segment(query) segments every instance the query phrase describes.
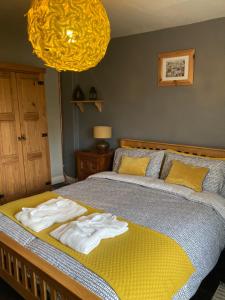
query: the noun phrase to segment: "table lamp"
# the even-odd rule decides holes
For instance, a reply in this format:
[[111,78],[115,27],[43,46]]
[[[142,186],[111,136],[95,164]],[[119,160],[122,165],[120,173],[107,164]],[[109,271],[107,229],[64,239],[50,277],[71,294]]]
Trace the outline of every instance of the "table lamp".
[[97,152],[102,153],[104,153],[108,151],[109,149],[109,143],[104,139],[108,139],[112,137],[112,127],[108,126],[95,126],[93,129],[93,135],[95,139],[99,139],[98,140],[96,144],[96,148]]

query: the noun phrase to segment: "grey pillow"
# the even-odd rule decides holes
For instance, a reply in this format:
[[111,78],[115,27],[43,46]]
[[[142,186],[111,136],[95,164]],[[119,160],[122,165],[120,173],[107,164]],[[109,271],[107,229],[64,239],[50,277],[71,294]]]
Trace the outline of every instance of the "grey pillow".
[[221,194],[225,199],[225,179],[224,181],[222,189]]
[[216,192],[214,193],[222,194],[222,191],[225,178],[225,161],[214,159],[207,158],[198,156],[188,156],[181,154],[180,154],[167,151],[165,153],[165,159],[162,170],[161,177],[163,180],[167,177],[172,164],[173,159],[174,160],[178,160],[188,164],[190,164],[201,167],[205,167],[209,169],[209,171],[203,183],[203,191]]
[[118,172],[118,171],[121,161],[122,156],[139,157],[149,157],[151,158],[148,166],[146,172],[146,176],[150,177],[159,178],[159,174],[161,169],[162,162],[164,157],[164,151],[152,150],[140,149],[136,149],[118,148],[115,152],[113,166],[113,171]]

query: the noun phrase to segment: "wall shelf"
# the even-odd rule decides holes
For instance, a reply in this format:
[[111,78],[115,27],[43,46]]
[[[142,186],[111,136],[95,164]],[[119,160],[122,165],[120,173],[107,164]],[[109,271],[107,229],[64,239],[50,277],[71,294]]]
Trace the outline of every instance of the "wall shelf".
[[71,102],[71,103],[76,105],[80,110],[82,112],[84,112],[84,104],[94,104],[98,111],[101,112],[102,112],[102,108],[104,101],[102,100],[74,100],[72,101]]

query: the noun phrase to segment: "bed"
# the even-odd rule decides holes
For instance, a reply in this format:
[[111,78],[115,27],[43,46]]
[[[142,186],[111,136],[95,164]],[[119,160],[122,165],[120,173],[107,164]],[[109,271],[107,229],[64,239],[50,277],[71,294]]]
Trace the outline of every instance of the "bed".
[[[111,213],[152,229],[165,235],[176,241],[187,254],[194,267],[195,271],[181,288],[173,295],[173,300],[189,300],[197,290],[201,282],[213,268],[217,262],[225,244],[225,198],[215,193],[194,193],[187,188],[166,184],[164,180],[143,178],[136,176],[119,175],[115,172],[103,172],[90,177],[86,180],[57,190],[58,194],[71,199],[78,199],[91,206]],[[0,276],[26,299],[100,299],[115,300],[121,298],[106,281],[72,258],[44,241],[39,239],[3,214],[0,214]],[[159,151],[169,149],[188,154],[204,157],[210,157],[214,159],[225,159],[225,149],[208,148],[134,140],[122,139],[119,146],[129,149],[151,149]]]

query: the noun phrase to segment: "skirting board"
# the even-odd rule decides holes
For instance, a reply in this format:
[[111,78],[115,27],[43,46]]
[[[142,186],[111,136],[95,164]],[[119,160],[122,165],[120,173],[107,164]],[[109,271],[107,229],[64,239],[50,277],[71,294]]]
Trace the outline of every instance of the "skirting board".
[[52,185],[60,183],[65,182],[65,179],[63,175],[59,176],[52,177],[51,182],[52,180]]

